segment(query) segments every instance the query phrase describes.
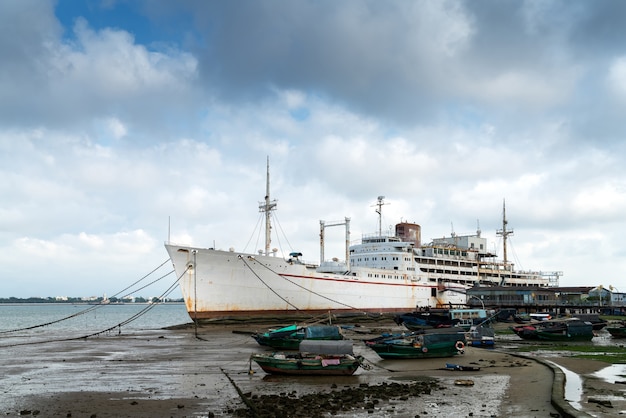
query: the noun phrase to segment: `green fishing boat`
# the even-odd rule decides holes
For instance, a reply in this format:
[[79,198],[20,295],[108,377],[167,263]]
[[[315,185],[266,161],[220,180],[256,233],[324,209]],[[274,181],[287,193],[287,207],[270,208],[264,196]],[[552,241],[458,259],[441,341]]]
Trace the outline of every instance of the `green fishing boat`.
[[383,359],[413,359],[432,358],[451,357],[464,352],[466,341],[465,333],[463,329],[453,327],[444,329],[435,329],[419,334],[411,334],[407,336],[393,336],[386,339],[379,338],[365,342],[367,346],[373,350]]
[[252,336],[260,345],[282,350],[298,350],[300,343],[304,340],[343,340],[344,338],[340,328],[338,326],[322,325],[314,325],[304,326],[291,325],[262,333],[255,333]]
[[548,329],[546,330],[538,328],[536,332],[537,337],[541,340],[558,341],[589,341],[594,337],[593,330],[593,325],[589,322],[574,320],[565,321],[562,328],[558,330],[552,330]]
[[315,341],[303,340],[297,353],[287,353],[277,352],[270,354],[253,354],[250,360],[256,362],[267,374],[290,375],[297,375],[346,376],[353,375],[362,364],[363,357],[354,355],[351,341],[335,341],[321,340]]
[[606,327],[606,330],[610,333],[613,338],[626,338],[626,323],[622,323],[618,326],[612,326]]

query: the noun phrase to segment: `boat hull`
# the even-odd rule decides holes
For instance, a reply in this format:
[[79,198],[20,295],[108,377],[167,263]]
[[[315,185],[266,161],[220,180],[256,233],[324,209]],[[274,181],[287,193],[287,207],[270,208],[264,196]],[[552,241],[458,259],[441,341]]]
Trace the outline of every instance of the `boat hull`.
[[[173,263],[190,318],[197,321],[230,318],[258,318],[308,317],[332,313],[336,315],[372,313],[379,314],[405,312],[419,306],[434,306],[442,300],[432,296],[433,285],[408,279],[384,279],[373,277],[316,272],[316,266],[295,262],[278,257],[244,254],[228,251],[196,248],[166,244],[166,248]],[[454,303],[464,303],[464,295],[458,295]]]
[[511,327],[509,328],[518,336],[523,339],[528,340],[537,340],[539,339],[536,328],[530,325],[525,326],[521,326]]
[[372,349],[383,359],[415,359],[438,358],[452,357],[458,354],[460,352],[453,346],[448,345],[444,347],[438,347],[434,346],[426,347],[413,347],[412,345],[398,344],[390,344],[381,343],[368,346]]
[[438,312],[414,312],[404,313],[395,317],[394,320],[398,325],[403,325],[408,329],[414,331],[431,328],[453,327],[454,323],[450,317],[449,310]]
[[269,374],[288,375],[315,376],[349,376],[354,374],[360,365],[360,361],[358,357],[349,356],[318,358],[314,357],[308,358],[294,358],[297,356],[280,358],[275,355],[254,354],[250,359],[256,362],[261,368],[265,372]]
[[542,340],[555,341],[591,341],[593,337],[592,333],[579,334],[571,335],[573,334],[561,333],[563,334],[558,333],[537,331],[538,339]]
[[594,337],[592,324],[587,322],[578,321],[568,322],[558,322],[546,321],[546,322],[529,325],[514,327],[510,328],[520,337],[529,340],[569,341],[590,341]]
[[626,338],[626,327],[607,327],[606,330],[610,333],[613,338]]
[[416,359],[437,358],[452,357],[463,352],[466,343],[466,339],[463,332],[449,331],[440,332],[434,330],[428,333],[411,335],[407,338],[402,338],[391,337],[387,339],[382,339],[378,338],[374,340],[366,341],[366,345],[378,354],[382,359]]

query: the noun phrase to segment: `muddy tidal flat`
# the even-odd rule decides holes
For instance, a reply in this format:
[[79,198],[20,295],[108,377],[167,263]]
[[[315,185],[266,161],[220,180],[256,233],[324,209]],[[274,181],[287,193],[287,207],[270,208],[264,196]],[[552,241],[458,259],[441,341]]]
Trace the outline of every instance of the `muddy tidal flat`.
[[[445,359],[413,360],[382,360],[361,341],[389,329],[381,326],[346,331],[346,337],[353,339],[355,353],[365,357],[368,370],[359,369],[355,375],[344,377],[287,377],[266,375],[255,363],[250,363],[250,354],[268,351],[251,339],[250,332],[267,330],[258,324],[250,327],[212,325],[196,329],[192,327],[124,332],[71,341],[57,341],[61,336],[51,334],[44,330],[36,335],[3,337],[1,341],[0,413],[4,416],[79,417],[307,417],[448,417],[566,417],[552,401],[554,371],[544,363],[518,356],[513,352],[466,347],[465,354]],[[604,392],[618,385],[584,378],[603,368],[607,364],[591,360],[552,358],[593,384],[582,391]],[[620,416],[626,408],[625,402],[614,401],[610,407],[587,402],[584,393],[578,404],[580,416]],[[445,370],[446,362],[478,367],[478,371],[466,372]]]

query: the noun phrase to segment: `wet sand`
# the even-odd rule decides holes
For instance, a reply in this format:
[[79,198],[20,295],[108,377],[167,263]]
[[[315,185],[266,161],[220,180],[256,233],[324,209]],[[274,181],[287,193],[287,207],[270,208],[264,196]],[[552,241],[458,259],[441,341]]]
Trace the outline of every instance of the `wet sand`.
[[[353,388],[370,388],[394,383],[407,384],[426,381],[436,382],[436,390],[418,396],[390,397],[374,402],[356,402],[352,409],[335,411],[332,416],[394,416],[552,417],[563,416],[551,401],[554,376],[552,369],[544,364],[506,352],[467,347],[464,354],[453,358],[421,360],[382,360],[360,341],[380,331],[370,328],[371,334],[346,332],[355,342],[355,353],[363,355],[371,368],[347,377],[291,377],[269,376],[249,360],[251,354],[266,351],[257,344],[241,326],[210,326],[198,328],[197,337],[193,328],[174,330],[153,330],[104,336],[82,340],[15,346],[22,341],[44,340],[63,337],[43,333],[34,339],[1,338],[0,414],[7,416],[80,417],[179,417],[246,416],[247,407],[243,400],[254,403],[266,395],[289,397],[294,402],[308,394],[336,392]],[[563,358],[549,359],[585,377],[607,365],[601,362]],[[585,400],[580,404],[583,410],[597,416],[617,416],[626,405],[616,405],[611,409]],[[585,387],[585,393],[615,390],[616,385],[590,379],[593,388]],[[446,362],[480,367],[480,371],[466,372],[444,370]],[[454,383],[460,379],[473,381],[473,386],[459,386]]]

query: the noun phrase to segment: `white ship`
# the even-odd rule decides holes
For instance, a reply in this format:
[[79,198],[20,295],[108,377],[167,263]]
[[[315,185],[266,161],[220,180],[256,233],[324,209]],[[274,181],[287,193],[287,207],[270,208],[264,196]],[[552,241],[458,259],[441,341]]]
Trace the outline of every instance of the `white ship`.
[[[168,242],[165,246],[173,263],[190,318],[197,321],[224,319],[307,317],[331,314],[391,313],[411,311],[418,307],[437,307],[466,304],[465,289],[478,285],[558,287],[560,272],[516,271],[506,256],[506,240],[509,233],[504,209],[502,230],[497,232],[503,239],[504,259],[500,261],[486,249],[487,243],[478,230],[474,235],[457,235],[436,239],[426,245],[421,245],[421,230],[418,224],[402,222],[396,225],[395,234],[383,233],[380,226],[384,197],[379,197],[376,207],[379,218],[379,232],[363,236],[358,244],[350,245],[350,219],[346,217],[344,222],[328,224],[320,220],[320,257],[322,261],[319,265],[302,262],[300,253],[293,252],[285,257],[279,255],[277,250],[270,251],[271,212],[277,208],[277,202],[270,199],[269,167],[268,163],[265,201],[258,206],[265,216],[265,250],[255,254],[178,245]],[[335,260],[324,262],[324,231],[327,226],[346,225],[346,261]]]

